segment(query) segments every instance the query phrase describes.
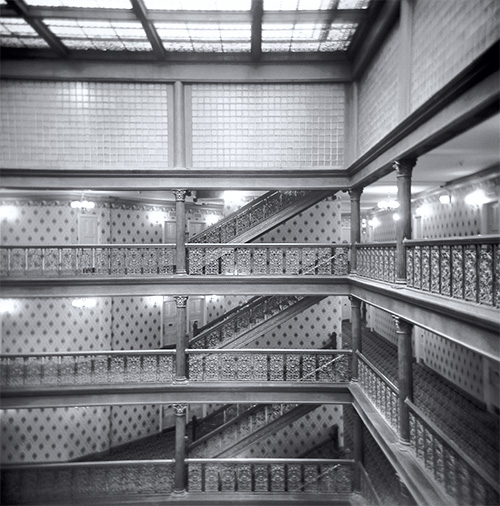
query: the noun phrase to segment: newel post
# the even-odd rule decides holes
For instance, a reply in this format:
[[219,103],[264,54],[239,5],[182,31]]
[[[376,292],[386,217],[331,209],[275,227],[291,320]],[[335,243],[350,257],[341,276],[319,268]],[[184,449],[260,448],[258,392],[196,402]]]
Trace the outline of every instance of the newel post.
[[398,211],[399,219],[396,223],[396,283],[406,284],[406,256],[404,244],[404,239],[411,239],[411,181],[412,171],[416,163],[416,159],[404,159],[394,162],[393,167],[396,171],[397,183],[397,199],[399,203],[399,207]]
[[187,192],[186,190],[179,189],[173,191],[175,197],[176,207],[176,274],[187,274],[186,267],[186,240],[185,236],[186,224],[186,217],[185,200]]
[[412,331],[413,325],[407,321],[393,315],[393,319],[396,325],[398,340],[398,378],[400,422],[399,433],[401,442],[405,444],[410,444],[410,423],[409,408],[405,402],[407,399],[413,402],[413,365],[412,342]]
[[175,382],[187,382],[186,369],[186,340],[187,320],[186,316],[187,312],[187,303],[188,297],[184,296],[175,296],[176,308],[177,309],[176,316],[177,337],[176,348],[176,371]]
[[359,243],[361,239],[361,229],[360,206],[360,200],[363,189],[359,187],[350,189],[349,191],[351,206],[351,245],[350,268],[350,273],[356,273],[357,269],[357,256],[356,243]]
[[186,476],[187,478],[185,458],[186,460],[186,416],[187,404],[174,404],[173,406],[175,413],[175,467],[174,490],[174,494],[184,494],[186,491]]
[[359,376],[358,367],[359,366],[357,352],[362,352],[361,333],[361,300],[353,296],[350,297],[351,305],[351,322],[352,344],[352,370],[351,377],[352,381],[358,381]]

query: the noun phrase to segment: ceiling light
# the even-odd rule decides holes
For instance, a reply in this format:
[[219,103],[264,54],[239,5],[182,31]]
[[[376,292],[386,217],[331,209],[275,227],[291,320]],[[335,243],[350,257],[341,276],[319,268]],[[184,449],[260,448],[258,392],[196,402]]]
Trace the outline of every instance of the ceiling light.
[[451,195],[448,193],[444,193],[439,196],[439,202],[444,205],[452,203],[451,202]]
[[70,205],[71,205],[72,208],[79,209],[83,209],[87,210],[92,209],[95,207],[95,203],[90,201],[85,200],[81,200],[79,201],[72,201]]
[[387,199],[382,200],[377,203],[377,207],[382,210],[393,210],[399,208],[400,205],[398,201],[394,199],[387,198]]

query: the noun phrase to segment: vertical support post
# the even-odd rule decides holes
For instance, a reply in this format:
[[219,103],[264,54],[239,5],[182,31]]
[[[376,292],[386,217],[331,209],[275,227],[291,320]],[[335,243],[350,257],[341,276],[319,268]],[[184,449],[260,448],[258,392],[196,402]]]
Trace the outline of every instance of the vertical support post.
[[186,477],[187,477],[185,460],[186,456],[186,414],[187,404],[174,404],[173,407],[175,411],[175,467],[174,490],[174,494],[186,494]]
[[350,269],[350,273],[356,273],[357,267],[357,258],[356,243],[359,243],[361,238],[360,202],[360,198],[364,188],[351,188],[349,192],[351,204],[351,248]]
[[412,171],[416,163],[416,159],[406,159],[394,162],[393,167],[396,171],[397,181],[397,198],[400,205],[398,211],[399,219],[396,223],[396,283],[402,284],[406,284],[406,257],[404,243],[404,239],[411,239],[411,179]]
[[187,320],[186,316],[187,310],[187,303],[188,297],[184,296],[176,296],[174,297],[176,304],[177,311],[176,318],[177,336],[176,351],[176,373],[175,382],[187,382],[186,369],[186,338]]
[[410,429],[409,408],[405,402],[406,399],[413,401],[412,346],[412,324],[398,317],[393,315],[396,326],[398,338],[398,377],[399,399],[400,422],[399,433],[401,442],[405,444],[410,444]]
[[185,240],[186,220],[185,199],[187,192],[186,190],[179,189],[173,191],[175,197],[176,207],[176,274],[187,275],[186,266],[186,249]]
[[185,151],[186,142],[185,137],[185,114],[184,91],[184,84],[178,80],[174,84],[174,168],[183,168],[186,166]]
[[412,49],[413,43],[412,39],[413,29],[413,20],[414,0],[402,0],[400,4],[399,44],[399,48],[398,67],[399,71],[398,76],[398,116],[400,121],[406,118],[410,112],[411,106],[412,53]]
[[350,297],[351,305],[351,319],[352,341],[352,374],[351,381],[358,381],[358,359],[357,352],[362,352],[361,331],[361,300],[353,296]]
[[363,464],[363,423],[358,413],[352,408],[354,412],[353,419],[353,443],[354,447],[353,456],[355,463],[354,480],[353,487],[355,492],[361,492],[360,468]]

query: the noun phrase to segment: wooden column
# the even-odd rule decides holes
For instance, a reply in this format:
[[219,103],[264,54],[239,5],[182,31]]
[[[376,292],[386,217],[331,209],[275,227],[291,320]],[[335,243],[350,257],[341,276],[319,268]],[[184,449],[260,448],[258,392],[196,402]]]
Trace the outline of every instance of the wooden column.
[[397,199],[400,205],[398,211],[399,219],[396,223],[396,283],[406,284],[406,258],[404,244],[404,239],[411,239],[411,179],[412,171],[416,163],[416,159],[406,159],[394,162],[393,166],[396,171],[397,181]]
[[353,296],[350,297],[351,305],[351,320],[352,342],[352,366],[351,381],[358,381],[358,363],[357,350],[361,353],[362,349],[361,334],[361,300]]
[[187,319],[186,315],[187,309],[187,303],[188,297],[184,296],[175,296],[177,312],[176,317],[177,336],[176,351],[176,373],[175,382],[181,382],[183,383],[187,381],[186,370],[186,339]]
[[185,241],[186,220],[185,199],[187,191],[185,190],[179,189],[173,191],[176,203],[176,274],[187,275],[186,266],[186,246]]
[[361,230],[360,207],[360,199],[363,189],[364,188],[351,188],[349,192],[351,204],[351,248],[350,269],[350,273],[356,273],[357,267],[357,258],[356,243],[359,243],[361,238]]
[[184,91],[184,84],[178,80],[174,84],[174,168],[186,168],[186,163],[185,148],[186,144],[185,133],[185,114]]
[[174,494],[185,494],[186,492],[187,477],[185,460],[186,456],[186,414],[187,404],[174,404],[173,407],[175,411],[175,467],[174,490]]
[[353,453],[353,458],[355,462],[354,480],[353,487],[355,492],[361,492],[360,468],[363,464],[363,423],[360,417],[356,411],[352,408],[354,410],[353,421],[353,446],[354,444]]
[[414,0],[401,0],[400,5],[399,44],[398,53],[398,115],[400,122],[408,116],[411,111],[411,91],[412,69],[412,48],[413,22]]
[[406,399],[413,401],[413,380],[412,367],[413,363],[412,350],[412,324],[398,317],[393,316],[396,325],[398,338],[398,377],[399,399],[400,422],[399,433],[401,442],[405,444],[410,444],[410,432],[409,409],[405,402]]

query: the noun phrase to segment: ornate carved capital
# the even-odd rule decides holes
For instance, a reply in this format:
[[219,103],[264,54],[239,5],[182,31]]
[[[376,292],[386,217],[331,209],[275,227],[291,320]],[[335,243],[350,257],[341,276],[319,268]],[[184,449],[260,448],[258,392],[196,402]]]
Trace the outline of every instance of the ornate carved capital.
[[173,193],[175,197],[175,201],[178,202],[185,202],[185,198],[187,193],[187,190],[177,189],[178,190],[173,190]]
[[392,167],[396,172],[398,177],[411,177],[413,168],[414,168],[417,162],[417,158],[409,158],[407,159],[403,159],[394,161]]
[[393,315],[392,316],[393,320],[395,323],[398,335],[399,334],[411,334],[412,328],[413,328],[413,324],[397,316]]
[[186,296],[174,296],[175,301],[176,303],[176,307],[179,308],[185,308],[187,304],[188,297]]
[[363,192],[363,188],[361,187],[355,187],[357,188],[352,188],[348,190],[348,191],[350,198],[351,201],[359,201],[362,193]]
[[173,404],[173,406],[175,413],[176,416],[183,416],[186,414],[187,404]]

